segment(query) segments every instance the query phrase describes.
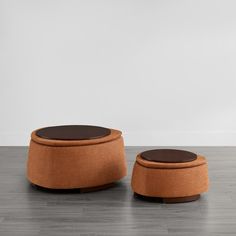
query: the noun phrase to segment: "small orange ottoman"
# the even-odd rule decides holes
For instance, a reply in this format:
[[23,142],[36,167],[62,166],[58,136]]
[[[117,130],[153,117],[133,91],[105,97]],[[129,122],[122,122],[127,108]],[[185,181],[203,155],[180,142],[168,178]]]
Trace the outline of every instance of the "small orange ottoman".
[[27,170],[27,177],[30,182],[38,186],[51,189],[81,189],[83,190],[109,186],[112,183],[121,179],[127,174],[123,139],[121,131],[94,126],[78,125],[71,125],[69,126],[58,126],[42,128],[32,132],[28,155]]
[[140,197],[146,199],[153,198],[165,203],[187,202],[197,200],[200,196],[200,194],[208,190],[208,171],[207,162],[204,157],[187,151],[168,149],[157,149],[155,150],[151,150],[138,154],[133,170],[132,179],[132,188],[135,194]]

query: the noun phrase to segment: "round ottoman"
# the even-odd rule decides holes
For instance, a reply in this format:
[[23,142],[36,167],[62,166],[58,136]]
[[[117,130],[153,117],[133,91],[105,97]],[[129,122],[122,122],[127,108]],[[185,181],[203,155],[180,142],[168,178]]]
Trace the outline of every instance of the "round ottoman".
[[56,126],[43,128],[32,132],[28,155],[27,170],[27,177],[30,182],[38,186],[51,189],[79,189],[84,190],[109,186],[112,183],[119,180],[126,175],[126,163],[124,149],[124,145],[121,131],[96,126],[76,125],[69,125],[65,126]]
[[145,199],[149,199],[146,197],[152,197],[156,198],[160,201],[167,203],[187,202],[197,200],[200,196],[200,194],[208,190],[208,171],[207,162],[205,158],[190,152],[181,150],[165,149],[157,149],[155,150],[151,150],[138,154],[134,165],[132,177],[132,188],[135,193]]

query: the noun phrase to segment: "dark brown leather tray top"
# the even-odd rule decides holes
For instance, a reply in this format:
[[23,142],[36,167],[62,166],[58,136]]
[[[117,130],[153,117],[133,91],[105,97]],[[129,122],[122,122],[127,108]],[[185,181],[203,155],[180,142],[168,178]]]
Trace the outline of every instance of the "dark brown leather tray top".
[[65,125],[63,126],[55,126],[43,128],[36,131],[36,135],[40,137],[45,139],[66,140],[87,140],[105,137],[111,133],[111,130],[103,127],[94,126],[86,125]]
[[171,149],[156,149],[154,150],[149,150],[142,153],[141,152],[141,157],[146,160],[149,161],[157,162],[170,163],[176,163],[189,162],[193,161],[197,159],[197,155],[194,153],[188,151]]

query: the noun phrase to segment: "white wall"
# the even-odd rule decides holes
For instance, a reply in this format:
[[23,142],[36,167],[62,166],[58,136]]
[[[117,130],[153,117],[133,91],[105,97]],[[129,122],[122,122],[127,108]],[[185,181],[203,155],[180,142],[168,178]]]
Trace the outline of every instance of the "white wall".
[[75,1],[41,0],[36,1],[30,0],[0,0],[0,145],[28,145],[30,131],[39,127],[62,124],[93,124],[121,129],[124,133],[126,145],[236,145],[236,2],[224,0],[173,1],[149,1],[113,0],[101,1],[93,0]]

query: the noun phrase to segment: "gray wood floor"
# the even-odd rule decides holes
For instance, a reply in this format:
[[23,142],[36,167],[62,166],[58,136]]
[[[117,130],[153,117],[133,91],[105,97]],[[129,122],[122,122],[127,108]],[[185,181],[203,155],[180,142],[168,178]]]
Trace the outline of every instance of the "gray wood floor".
[[130,188],[130,180],[133,163],[138,152],[149,149],[148,147],[127,147],[126,149],[129,172],[128,176],[121,181],[113,188],[101,191],[90,193],[62,193],[58,194],[40,191],[32,187],[27,181],[25,177],[25,169],[27,154],[27,147],[0,147],[0,236],[8,236],[60,235],[87,235],[91,236],[98,235],[181,235],[195,236],[204,235],[236,235],[236,147],[191,147],[185,148],[206,156],[209,162],[209,171],[211,184],[210,191],[202,196],[200,200],[191,203],[173,204],[164,204],[142,201],[133,197],[133,194]]

